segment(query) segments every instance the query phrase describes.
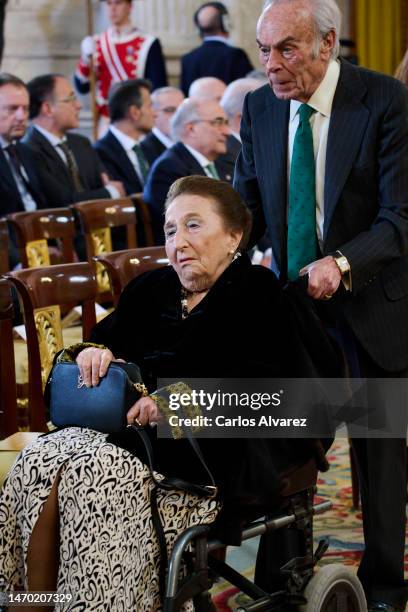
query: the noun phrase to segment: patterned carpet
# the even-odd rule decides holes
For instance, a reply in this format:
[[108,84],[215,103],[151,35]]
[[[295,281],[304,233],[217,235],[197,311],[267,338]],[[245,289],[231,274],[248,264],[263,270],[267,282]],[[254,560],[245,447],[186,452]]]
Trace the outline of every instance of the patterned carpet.
[[[360,560],[363,548],[363,536],[361,512],[352,510],[352,504],[348,440],[342,439],[335,442],[330,450],[329,459],[331,467],[330,471],[322,475],[318,482],[318,499],[330,499],[333,503],[332,510],[315,518],[314,525],[315,542],[327,535],[331,546],[319,565],[340,563],[356,569]],[[227,561],[248,577],[253,578],[254,561],[257,545],[256,540],[251,540],[239,548],[229,548]],[[241,594],[226,581],[215,585],[213,589],[213,599],[218,612],[228,612],[237,608],[245,596]],[[405,568],[408,572],[408,548],[407,550]]]

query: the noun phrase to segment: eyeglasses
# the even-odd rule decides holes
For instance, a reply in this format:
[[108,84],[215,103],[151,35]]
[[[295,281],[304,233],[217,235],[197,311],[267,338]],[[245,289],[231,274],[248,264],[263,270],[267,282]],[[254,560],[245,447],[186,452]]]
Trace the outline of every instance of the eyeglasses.
[[176,112],[177,108],[178,107],[170,106],[169,107],[165,107],[160,109],[156,109],[156,112],[162,112],[166,114],[173,114]]
[[75,93],[73,93],[71,94],[65,98],[59,99],[61,100],[56,100],[56,103],[72,103],[76,102],[78,98],[77,97]]
[[229,120],[225,118],[221,117],[216,117],[218,118],[210,119],[198,119],[191,122],[192,123],[206,122],[215,127],[228,127],[229,125]]

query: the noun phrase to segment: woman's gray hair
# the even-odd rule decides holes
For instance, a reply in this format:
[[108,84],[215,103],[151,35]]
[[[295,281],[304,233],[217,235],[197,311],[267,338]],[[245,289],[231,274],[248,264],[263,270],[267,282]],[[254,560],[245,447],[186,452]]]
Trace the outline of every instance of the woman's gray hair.
[[[335,43],[332,50],[332,58],[335,59],[338,57],[340,49],[340,42],[339,42],[341,27],[341,12],[335,0],[306,0],[311,9],[311,15],[315,26],[316,34],[316,41],[314,49],[314,56],[317,56],[321,40],[325,38],[330,31],[335,31]],[[288,4],[298,0],[266,0],[264,10],[272,6],[279,4]]]
[[171,135],[174,142],[182,140],[184,133],[184,129],[187,124],[195,121],[200,120],[200,107],[202,104],[201,100],[193,98],[186,98],[181,104],[173,116],[171,122]]

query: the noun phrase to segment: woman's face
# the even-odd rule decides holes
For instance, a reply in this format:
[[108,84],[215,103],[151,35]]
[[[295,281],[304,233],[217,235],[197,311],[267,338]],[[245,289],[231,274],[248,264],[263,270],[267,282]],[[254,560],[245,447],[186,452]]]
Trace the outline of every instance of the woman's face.
[[166,212],[164,229],[166,238],[166,251],[170,262],[176,271],[183,286],[190,291],[203,291],[210,288],[230,263],[242,237],[242,232],[234,232],[225,228],[223,220],[219,215],[215,204],[211,199],[200,196],[187,194],[176,197],[172,202]]

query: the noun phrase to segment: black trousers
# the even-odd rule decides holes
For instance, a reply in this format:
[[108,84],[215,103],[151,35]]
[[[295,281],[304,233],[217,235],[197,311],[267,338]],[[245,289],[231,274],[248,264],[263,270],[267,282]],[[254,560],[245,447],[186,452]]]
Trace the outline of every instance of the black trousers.
[[[353,450],[355,454],[359,474],[362,506],[365,548],[358,572],[368,600],[381,601],[397,606],[404,607],[408,599],[408,589],[404,579],[404,563],[407,486],[407,462],[406,429],[401,432],[401,438],[353,438]],[[255,574],[255,582],[266,591],[278,590],[284,585],[279,575],[279,569],[291,558],[305,555],[304,544],[300,533],[293,529],[283,529],[276,532],[272,532],[262,537],[258,551]],[[368,384],[368,404],[371,408],[377,404],[381,408],[386,399],[376,379],[385,378],[408,378],[408,370],[396,373],[389,373],[378,367],[360,345],[350,330],[343,334],[340,330],[343,348],[349,364],[351,376],[373,379]],[[338,329],[335,335],[339,341]]]
[[[401,432],[401,438],[353,438],[352,445],[356,460],[359,476],[362,507],[365,548],[358,572],[368,600],[380,601],[404,607],[408,599],[408,589],[404,579],[404,564],[407,488],[407,443],[406,430]],[[368,407],[378,404],[387,405],[386,390],[375,379],[396,378],[408,378],[408,370],[391,374],[381,369],[360,346],[356,344],[361,377],[373,380],[368,382]],[[393,408],[389,405],[387,411]]]

